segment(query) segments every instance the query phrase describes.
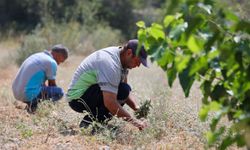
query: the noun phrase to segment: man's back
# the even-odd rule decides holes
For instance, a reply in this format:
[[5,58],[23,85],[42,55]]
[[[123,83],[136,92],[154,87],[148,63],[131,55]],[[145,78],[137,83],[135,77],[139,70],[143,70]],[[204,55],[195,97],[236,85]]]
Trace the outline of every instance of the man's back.
[[122,73],[122,68],[120,60],[120,53],[121,49],[118,47],[110,47],[99,50],[93,53],[83,60],[81,64],[77,69],[74,75],[67,94],[68,99],[70,100],[79,98],[85,91],[88,87],[94,84],[99,84],[102,90],[109,91],[115,93],[117,93],[119,82],[120,84]]
[[48,79],[55,79],[56,74],[57,66],[56,62],[48,51],[44,51],[46,52],[42,52],[34,54],[29,57],[25,60],[21,66],[15,79],[12,85],[13,93],[16,99],[24,101],[30,101],[36,97],[39,93],[41,90],[41,85],[43,85],[47,78]]

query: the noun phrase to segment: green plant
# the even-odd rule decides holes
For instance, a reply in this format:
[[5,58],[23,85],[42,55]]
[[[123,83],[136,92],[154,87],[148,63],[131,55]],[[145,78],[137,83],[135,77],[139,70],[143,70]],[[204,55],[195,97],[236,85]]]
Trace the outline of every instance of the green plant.
[[32,129],[28,128],[27,126],[23,124],[19,124],[18,126],[17,124],[17,129],[19,130],[22,137],[25,138],[31,137],[33,134],[33,133]]
[[110,46],[114,46],[120,43],[124,40],[122,35],[120,31],[116,29],[111,28],[111,27],[104,24],[98,24],[90,34],[88,37],[89,41],[91,41],[92,45],[95,50]]
[[152,108],[151,101],[152,100],[147,100],[142,103],[141,104],[138,110],[134,113],[137,119],[143,118],[147,118],[148,115],[150,111],[150,108]]
[[[200,88],[203,94],[203,105],[199,115],[202,121],[206,121],[209,112],[213,111],[216,114],[211,117],[210,130],[206,135],[209,146],[213,146],[221,149],[225,149],[235,143],[240,147],[245,145],[249,139],[245,138],[249,133],[250,125],[250,103],[248,102],[250,97],[250,51],[250,22],[240,19],[237,15],[226,8],[222,7],[212,0],[187,0],[179,2],[177,6],[181,6],[179,12],[174,15],[167,15],[161,24],[154,23],[148,28],[142,20],[136,24],[140,28],[138,31],[138,37],[141,44],[144,44],[152,61],[156,61],[159,66],[166,72],[170,88],[175,79],[179,78],[180,83],[186,97],[189,96],[190,89],[195,81],[201,82]],[[226,116],[232,121],[228,124],[219,126],[220,120]]]
[[[148,145],[152,144],[152,141],[158,141],[167,135],[166,125],[167,121],[166,113],[165,115],[164,112],[163,108],[167,108],[164,100],[160,105],[153,105],[154,103],[152,105],[154,106],[155,110],[150,113],[147,118],[149,126],[145,130],[141,131],[140,131],[134,127],[130,124],[126,122],[121,118],[114,117],[108,122],[104,124],[101,124],[97,122],[94,122],[86,128],[81,128],[80,134],[91,137],[96,143],[96,140],[100,141],[108,145],[113,145],[114,143],[118,143],[126,146],[129,145],[131,146],[131,149],[135,149],[142,148],[142,146]],[[151,108],[151,106],[149,106],[152,102],[148,100],[144,101],[146,102],[142,102],[142,106],[144,106],[144,111],[147,106],[147,108]],[[166,95],[166,93],[161,93],[162,95],[159,99],[160,102]],[[161,92],[157,93],[158,94]],[[146,107],[145,106],[146,103]]]
[[48,118],[52,111],[55,110],[55,106],[56,107],[54,103],[52,101],[48,100],[44,100],[38,104],[38,107],[36,111],[36,115],[38,118],[36,119],[43,118]]
[[34,53],[41,51],[41,49],[46,49],[46,45],[48,45],[48,43],[47,39],[43,38],[44,37],[39,37],[35,35],[27,35],[22,43],[21,48],[18,49],[15,57],[16,59],[16,63],[19,65],[21,65],[24,60],[29,56]]
[[70,53],[81,54],[88,54],[96,50],[104,47],[111,46],[115,45],[123,41],[123,38],[120,31],[112,28],[104,24],[98,24],[98,23],[91,27],[87,28],[86,26],[82,26],[76,22],[57,24],[58,23],[48,22],[45,26],[41,27],[38,26],[32,33],[24,37],[21,46],[17,51],[15,57],[17,65],[21,65],[24,60],[29,56],[34,53],[43,51],[45,49],[50,49],[54,45],[60,43],[64,45],[70,49]]

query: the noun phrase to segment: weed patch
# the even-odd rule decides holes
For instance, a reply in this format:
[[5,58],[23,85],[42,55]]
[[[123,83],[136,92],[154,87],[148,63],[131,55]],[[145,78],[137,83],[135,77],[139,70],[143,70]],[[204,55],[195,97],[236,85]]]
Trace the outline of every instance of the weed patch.
[[33,134],[32,128],[31,130],[27,125],[26,125],[22,123],[21,123],[19,124],[18,124],[16,128],[17,128],[20,133],[21,137],[24,138],[28,138],[32,136]]

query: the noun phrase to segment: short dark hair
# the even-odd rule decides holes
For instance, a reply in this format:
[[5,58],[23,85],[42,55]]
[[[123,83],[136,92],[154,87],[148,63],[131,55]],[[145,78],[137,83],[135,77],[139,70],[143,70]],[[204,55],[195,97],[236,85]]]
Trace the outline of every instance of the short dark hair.
[[54,45],[51,50],[53,51],[51,52],[61,53],[64,57],[66,60],[68,58],[68,54],[69,52],[68,48],[64,46],[61,44],[56,44],[58,45]]

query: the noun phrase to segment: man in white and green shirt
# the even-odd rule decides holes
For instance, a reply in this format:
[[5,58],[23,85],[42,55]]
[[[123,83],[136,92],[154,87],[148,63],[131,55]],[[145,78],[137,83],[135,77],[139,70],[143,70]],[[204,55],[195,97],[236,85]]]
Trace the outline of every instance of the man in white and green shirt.
[[74,110],[81,113],[85,111],[89,112],[89,115],[85,116],[81,122],[80,127],[90,123],[95,120],[96,121],[103,122],[108,119],[112,118],[113,115],[124,118],[124,120],[128,121],[140,129],[147,127],[145,123],[132,117],[122,106],[125,104],[129,105],[133,110],[137,110],[138,106],[130,93],[131,89],[127,82],[128,69],[139,67],[141,63],[145,66],[147,66],[147,55],[143,46],[139,49],[138,56],[137,51],[138,40],[134,39],[129,41],[124,47],[108,47],[97,51],[85,58],[77,69],[70,84],[67,94],[67,98],[69,102],[70,107]]

